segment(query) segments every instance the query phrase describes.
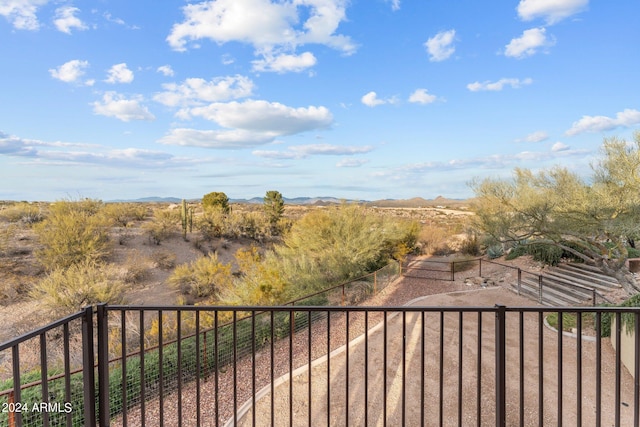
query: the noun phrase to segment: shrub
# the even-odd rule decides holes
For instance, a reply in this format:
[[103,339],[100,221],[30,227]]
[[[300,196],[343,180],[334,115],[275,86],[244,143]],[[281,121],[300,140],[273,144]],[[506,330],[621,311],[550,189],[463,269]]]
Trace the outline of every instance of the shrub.
[[547,265],[555,266],[559,263],[562,257],[563,253],[562,249],[547,242],[542,241],[540,242],[533,242],[528,244],[527,252],[531,255],[535,261],[541,262]]
[[476,256],[480,255],[480,244],[476,233],[467,233],[467,235],[461,244],[460,251],[463,254],[467,255]]
[[447,254],[451,252],[447,243],[447,232],[443,228],[431,225],[423,227],[420,231],[418,238],[418,242],[422,249],[422,253],[428,255],[441,254]]
[[132,203],[109,203],[104,206],[102,211],[104,215],[112,221],[116,225],[123,227],[127,227],[132,221],[145,219],[147,214],[147,208],[145,205]]
[[176,259],[176,255],[168,250],[158,250],[154,251],[151,257],[152,260],[158,268],[165,270],[169,270],[175,267]]
[[108,221],[102,216],[98,214],[102,202],[85,199],[81,201],[59,201],[51,205],[49,214],[46,219],[35,226],[35,231],[43,248],[37,251],[36,256],[46,269],[50,271],[60,267],[65,268],[77,263],[88,261],[99,261],[108,255],[110,251],[108,235]]
[[203,196],[202,203],[205,210],[212,208],[220,210],[224,214],[230,213],[229,200],[227,196],[224,192],[212,192]]
[[290,299],[324,288],[333,283],[354,278],[376,269],[387,263],[391,256],[403,243],[408,247],[416,240],[417,228],[414,223],[379,216],[360,206],[354,205],[342,205],[338,207],[314,210],[298,220],[284,237],[283,244],[274,247],[285,280],[296,287],[291,290]]
[[256,247],[252,247],[248,249],[241,249],[236,252],[235,257],[240,270],[240,277],[235,281],[234,286],[224,293],[224,302],[229,304],[260,305],[272,305],[286,302],[284,292],[287,286],[287,283],[274,257],[272,251],[265,256],[261,255]]
[[226,220],[225,215],[220,210],[212,209],[204,210],[204,213],[196,219],[196,227],[204,239],[210,241],[223,235],[223,230],[227,229],[225,224]]
[[0,218],[4,219],[5,221],[14,223],[17,222],[22,222],[30,225],[41,221],[44,219],[44,215],[39,204],[24,202],[20,202],[7,207],[6,207],[0,211]]
[[85,306],[104,302],[108,303],[117,304],[122,302],[125,287],[123,282],[118,276],[117,270],[112,266],[85,260],[65,268],[58,268],[49,273],[46,277],[36,284],[29,295],[57,315],[72,313],[79,310]]
[[231,286],[231,265],[221,263],[218,259],[217,254],[210,254],[212,255],[202,257],[190,263],[178,265],[167,281],[174,288],[179,289],[182,294],[186,294],[198,298],[210,297],[219,298],[221,291]]
[[124,278],[125,282],[130,283],[137,283],[141,281],[147,277],[149,273],[149,260],[142,256],[139,251],[135,250],[128,254],[124,269],[125,267]]
[[176,232],[177,232],[180,221],[180,214],[178,211],[170,210],[158,210],[154,212],[153,219],[149,222],[144,223],[142,227],[147,233],[152,241],[157,245],[168,238]]

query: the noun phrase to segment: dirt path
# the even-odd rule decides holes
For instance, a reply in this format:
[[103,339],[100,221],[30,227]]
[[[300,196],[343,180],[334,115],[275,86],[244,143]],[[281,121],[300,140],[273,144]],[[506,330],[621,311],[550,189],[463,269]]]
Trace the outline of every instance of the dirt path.
[[[389,316],[387,327],[386,374],[383,370],[385,354],[384,329],[380,324],[371,329],[366,339],[368,365],[365,371],[365,339],[363,335],[350,342],[348,352],[345,346],[334,351],[328,363],[326,357],[315,360],[310,375],[306,365],[293,373],[293,425],[307,425],[310,418],[315,425],[379,426],[386,420],[387,425],[420,425],[420,417],[424,416],[426,425],[438,425],[442,416],[443,425],[475,425],[478,418],[477,403],[478,384],[477,375],[478,333],[481,320],[481,354],[480,415],[481,425],[495,425],[495,396],[494,313],[465,313],[462,318],[462,351],[459,346],[460,320],[459,313],[444,313],[442,327],[439,313],[426,313],[424,325],[420,313],[406,313],[406,337],[403,360],[402,315]],[[524,315],[524,425],[538,425],[539,390],[538,315],[533,313]],[[531,301],[499,288],[428,296],[412,301],[409,305],[422,306],[531,306]],[[519,425],[520,407],[520,353],[519,318],[517,313],[507,313],[507,425]],[[543,425],[558,424],[558,334],[544,327],[543,332]],[[562,390],[563,422],[567,425],[576,425],[577,401],[576,339],[564,337],[562,342],[563,358]],[[582,341],[582,420],[585,425],[595,425],[596,379],[595,371],[596,343]],[[615,355],[608,341],[602,340],[602,425],[612,425],[614,420]],[[289,425],[289,375],[278,380],[274,396],[274,419],[276,425]],[[631,425],[633,417],[633,379],[623,368],[622,376],[621,407],[622,425]],[[271,395],[269,386],[257,394],[255,425],[262,426],[271,425]],[[251,399],[241,410],[240,427],[253,424]],[[444,331],[443,383],[440,395],[439,346],[441,326]],[[421,332],[425,334],[424,371],[422,367]],[[462,357],[462,378],[457,374],[460,353]],[[421,397],[422,381],[425,385],[425,395]],[[327,384],[327,365],[330,377],[329,390]],[[461,395],[461,413],[457,406]],[[365,390],[365,375],[368,380]]]

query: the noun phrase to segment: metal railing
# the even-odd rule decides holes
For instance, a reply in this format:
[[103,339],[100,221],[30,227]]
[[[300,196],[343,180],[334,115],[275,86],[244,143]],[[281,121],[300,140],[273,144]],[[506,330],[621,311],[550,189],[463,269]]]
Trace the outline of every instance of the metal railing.
[[[459,307],[221,307],[115,306],[99,305],[95,313],[90,308],[0,346],[0,353],[10,350],[13,369],[13,407],[5,399],[1,425],[153,425],[408,425],[640,425],[640,375],[640,357],[625,368],[622,354],[630,349],[640,355],[640,308]],[[34,339],[43,347],[39,371],[42,383],[31,397],[21,393],[23,345]],[[62,386],[52,384],[48,342],[62,339],[64,360]],[[79,319],[83,356],[81,373],[74,374],[69,349]],[[573,317],[575,337],[593,333],[592,341],[574,338],[545,327],[545,317],[554,312],[558,331]],[[616,351],[601,335],[611,318],[615,319]],[[73,395],[79,374],[82,397]],[[51,400],[59,388],[65,397]],[[624,335],[629,335],[631,344],[622,344]],[[151,351],[146,350],[155,341],[158,347]]]
[[[465,277],[469,275],[469,271],[474,270],[478,272],[477,275],[482,277],[483,264],[493,264],[516,272],[515,290],[518,295],[525,295],[522,291],[523,277],[532,277],[537,284],[537,302],[541,304],[544,302],[544,298],[545,286],[549,285],[545,281],[545,277],[541,274],[532,272],[510,265],[482,258],[472,258],[461,260],[440,260],[434,259],[412,260],[402,265],[402,273],[404,277],[424,279],[452,281],[456,281],[456,273],[464,272]],[[562,286],[579,291],[584,294],[588,294],[593,306],[604,303],[610,303],[612,302],[596,289],[575,283],[564,282]]]

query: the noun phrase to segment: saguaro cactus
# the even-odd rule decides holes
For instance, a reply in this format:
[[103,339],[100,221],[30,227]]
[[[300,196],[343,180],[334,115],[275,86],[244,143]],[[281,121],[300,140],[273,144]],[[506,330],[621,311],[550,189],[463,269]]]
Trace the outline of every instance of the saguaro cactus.
[[185,199],[183,199],[181,209],[181,221],[183,234],[183,238],[186,242],[187,238],[187,231],[192,233],[193,221],[193,208],[187,206],[187,203]]

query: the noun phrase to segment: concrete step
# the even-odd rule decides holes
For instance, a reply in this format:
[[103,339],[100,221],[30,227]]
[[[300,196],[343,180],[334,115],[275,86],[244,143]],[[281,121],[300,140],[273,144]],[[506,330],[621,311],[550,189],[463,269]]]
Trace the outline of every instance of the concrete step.
[[578,278],[586,278],[593,280],[606,286],[610,286],[619,289],[620,285],[616,279],[610,276],[603,274],[600,270],[595,267],[589,266],[583,264],[567,263],[561,263],[555,268],[568,274],[573,275]]
[[[568,300],[562,295],[550,292],[544,291],[542,297],[542,301],[540,301],[539,291],[536,284],[526,281],[521,282],[520,294],[544,305],[553,307],[556,306],[564,306],[580,304],[572,300]],[[513,285],[513,291],[517,293],[517,285]]]
[[596,279],[589,279],[588,276],[580,275],[582,276],[573,275],[564,273],[564,269],[550,269],[542,275],[556,280],[562,283],[580,285],[591,289],[595,289],[599,291],[607,292],[615,288],[620,287],[615,285],[610,282],[603,282]]
[[[592,299],[588,292],[577,292],[573,290],[569,290],[556,282],[543,278],[543,286],[542,303],[545,305],[555,306],[578,305],[583,305]],[[535,300],[539,302],[539,285],[537,280],[523,277],[520,288],[521,294],[525,294]],[[513,284],[513,288],[517,293],[517,284]]]

